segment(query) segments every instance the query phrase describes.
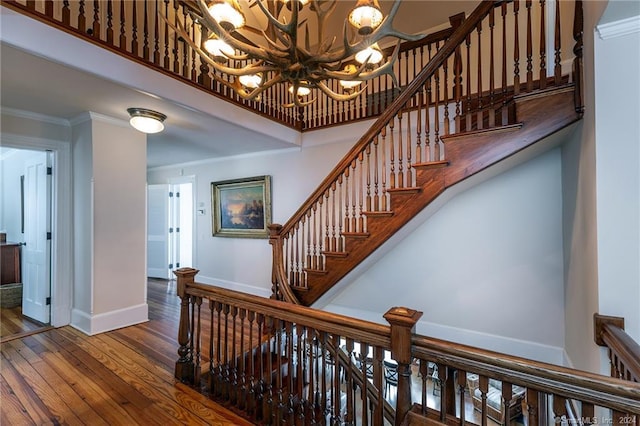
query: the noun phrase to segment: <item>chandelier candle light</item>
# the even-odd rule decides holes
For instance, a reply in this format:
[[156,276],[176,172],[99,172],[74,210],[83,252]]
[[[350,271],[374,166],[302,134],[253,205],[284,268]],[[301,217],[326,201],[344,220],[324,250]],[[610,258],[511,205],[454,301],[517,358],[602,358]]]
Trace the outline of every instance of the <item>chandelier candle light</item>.
[[[328,18],[334,12],[338,0],[253,0],[250,4],[242,0],[246,10],[242,9],[238,0],[214,0],[208,4],[203,0],[194,0],[195,4],[189,12],[195,22],[201,26],[201,35],[208,38],[200,45],[190,35],[183,21],[176,19],[175,25],[165,18],[166,22],[214,69],[210,74],[214,80],[234,90],[242,99],[255,100],[267,89],[277,84],[288,84],[293,101],[285,107],[303,107],[315,101],[305,99],[315,88],[337,101],[349,101],[359,96],[365,88],[359,88],[362,83],[385,74],[391,75],[394,85],[398,85],[392,69],[402,40],[411,41],[423,38],[423,34],[404,34],[391,26],[402,0],[395,0],[387,17],[383,15],[377,0],[358,0],[345,20],[341,42],[336,43],[337,36],[330,39],[325,38],[324,33]],[[258,29],[246,25],[247,10],[256,6],[266,20],[266,27]],[[307,7],[317,18],[317,43],[311,45],[308,18],[299,19]],[[397,41],[393,54],[385,61],[378,42],[389,37]],[[337,80],[342,90],[336,91],[329,87],[329,80]],[[241,62],[242,66],[235,66],[231,63]]]

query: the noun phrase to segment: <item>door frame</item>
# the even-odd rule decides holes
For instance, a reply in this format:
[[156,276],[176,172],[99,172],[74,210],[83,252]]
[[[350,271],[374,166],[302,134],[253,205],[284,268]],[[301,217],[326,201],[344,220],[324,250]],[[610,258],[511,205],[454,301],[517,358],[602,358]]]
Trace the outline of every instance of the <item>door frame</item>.
[[[31,137],[13,134],[1,133],[0,138],[3,146],[20,149],[51,151],[53,172],[52,179],[52,206],[51,229],[52,233],[51,250],[51,326],[58,327],[67,325],[71,322],[73,279],[73,250],[72,237],[73,223],[72,194],[73,190],[71,172],[72,168],[71,149],[71,142],[65,141]],[[66,127],[70,127],[67,120],[56,120],[56,124]]]
[[196,241],[197,229],[196,206],[197,192],[196,175],[190,175],[186,176],[182,176],[169,178],[167,182],[170,186],[183,184],[190,183],[192,187],[191,213],[192,217],[192,225],[191,246],[192,260],[191,265],[181,265],[181,267],[187,266],[195,268],[194,264],[195,266],[197,256],[196,249],[197,246]]

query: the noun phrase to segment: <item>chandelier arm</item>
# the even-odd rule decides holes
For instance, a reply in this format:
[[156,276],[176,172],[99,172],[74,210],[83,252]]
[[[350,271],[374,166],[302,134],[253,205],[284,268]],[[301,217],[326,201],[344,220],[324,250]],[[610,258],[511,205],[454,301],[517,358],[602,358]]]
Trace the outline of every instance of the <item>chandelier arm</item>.
[[[288,24],[281,23],[264,5],[260,0],[255,1],[264,14],[267,18],[270,24],[271,24],[276,28],[285,33],[290,35],[296,31],[297,27],[298,7],[292,7],[292,21]],[[200,0],[198,1],[204,1]]]
[[282,81],[281,75],[274,76],[271,80],[255,89],[248,91],[236,80],[232,83],[217,76],[218,75],[212,74],[213,78],[218,82],[233,90],[242,98],[246,100],[253,100],[261,94],[267,89],[276,84]]
[[[262,30],[262,35],[269,45],[274,49],[282,54],[282,58],[287,57],[290,53],[290,47],[282,48],[263,31]],[[276,32],[276,35],[282,43],[286,46],[286,42],[288,42],[288,40],[284,39],[279,36],[280,33]],[[275,55],[280,57],[281,55]]]
[[200,22],[209,30],[211,31],[235,49],[239,50],[253,57],[267,61],[271,61],[272,60],[267,52],[263,49],[241,41],[231,35],[228,31],[224,30],[220,24],[214,19],[211,16],[208,12],[207,6],[204,0],[197,0],[201,13],[199,17]]
[[349,94],[341,94],[337,93],[328,87],[324,82],[320,81],[320,82],[316,83],[317,87],[325,94],[332,99],[340,102],[353,100],[359,96],[364,92],[365,88],[363,88],[353,93]]
[[281,105],[286,108],[299,107],[305,107],[315,102],[316,98],[313,98],[308,101],[302,101],[300,97],[296,96],[294,97],[294,101],[293,103],[285,104]]
[[[185,29],[183,23],[178,20],[176,22],[179,27],[175,27],[170,21],[166,20],[169,27],[185,40],[190,47],[196,51],[202,59],[218,71],[237,76],[249,74],[253,74],[258,72],[277,71],[279,68],[271,66],[262,66],[263,60],[248,65],[241,68],[234,68],[224,66],[214,60],[191,39]],[[248,59],[248,55],[228,55],[229,59],[236,60],[244,60]]]

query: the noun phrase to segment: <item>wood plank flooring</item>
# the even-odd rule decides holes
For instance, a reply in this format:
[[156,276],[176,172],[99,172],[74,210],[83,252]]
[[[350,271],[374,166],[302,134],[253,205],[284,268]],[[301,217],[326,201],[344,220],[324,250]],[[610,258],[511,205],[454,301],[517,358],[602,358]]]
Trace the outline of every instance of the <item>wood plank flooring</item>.
[[150,280],[148,288],[149,322],[93,336],[88,336],[68,326],[4,342],[0,346],[0,425],[58,424],[81,425],[157,425],[197,424],[208,425],[251,425],[247,421],[184,385],[177,383],[173,376],[174,363],[177,356],[178,299],[175,295],[175,287],[169,287],[166,281]]
[[22,308],[19,306],[12,308],[0,308],[0,343],[13,339],[27,336],[33,333],[38,332],[51,327],[36,321],[22,315]]

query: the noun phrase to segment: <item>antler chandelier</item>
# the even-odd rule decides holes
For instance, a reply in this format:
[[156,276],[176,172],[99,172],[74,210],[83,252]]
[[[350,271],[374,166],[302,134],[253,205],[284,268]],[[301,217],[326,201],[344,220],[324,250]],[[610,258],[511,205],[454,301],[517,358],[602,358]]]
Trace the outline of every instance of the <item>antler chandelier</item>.
[[[393,65],[398,55],[400,42],[404,40],[418,40],[424,36],[401,33],[392,27],[392,21],[400,5],[400,0],[394,2],[388,15],[384,17],[377,0],[358,0],[345,21],[341,41],[337,42],[337,37],[325,38],[325,31],[328,18],[336,8],[337,0],[253,0],[244,9],[257,7],[266,19],[266,28],[255,28],[246,24],[247,10],[243,10],[237,0],[214,0],[208,4],[203,0],[194,0],[197,6],[190,10],[192,17],[201,27],[201,33],[205,39],[201,46],[190,36],[185,24],[177,18],[175,26],[169,22],[172,27],[213,69],[211,76],[220,83],[233,89],[242,99],[257,100],[264,91],[278,83],[288,84],[292,101],[287,107],[308,105],[316,99],[306,99],[314,87],[336,101],[347,101],[356,98],[365,89],[360,87],[362,83],[387,73],[397,86]],[[312,46],[308,18],[300,19],[303,8],[310,8],[311,16],[315,14],[317,21],[317,41]],[[397,40],[396,48],[390,58],[385,59],[378,43],[387,36]],[[339,93],[330,87],[329,80],[338,80],[340,84]]]

